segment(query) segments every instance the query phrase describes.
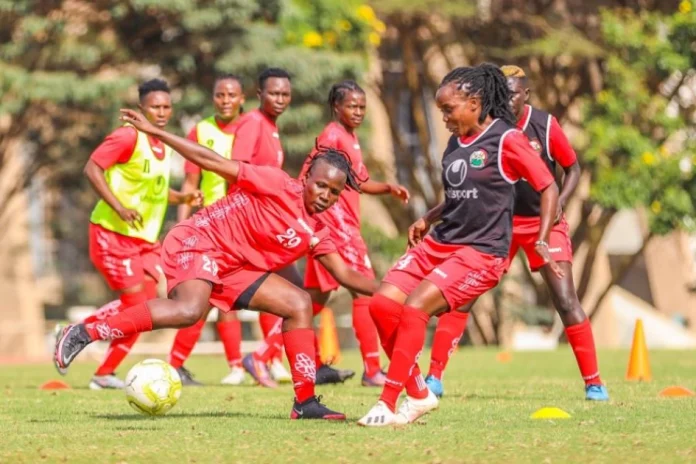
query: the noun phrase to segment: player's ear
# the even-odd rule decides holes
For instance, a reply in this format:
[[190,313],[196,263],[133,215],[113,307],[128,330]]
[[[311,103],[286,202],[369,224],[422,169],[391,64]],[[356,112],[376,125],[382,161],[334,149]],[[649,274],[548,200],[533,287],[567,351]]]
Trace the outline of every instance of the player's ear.
[[527,103],[530,97],[530,90],[529,88],[525,88],[524,93],[524,102]]

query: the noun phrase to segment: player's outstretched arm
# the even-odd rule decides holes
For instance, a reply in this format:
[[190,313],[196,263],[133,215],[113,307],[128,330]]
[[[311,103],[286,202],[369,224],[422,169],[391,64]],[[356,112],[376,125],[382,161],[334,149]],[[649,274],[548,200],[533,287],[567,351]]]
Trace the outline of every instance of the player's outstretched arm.
[[352,269],[346,265],[342,257],[337,252],[332,252],[318,257],[319,262],[323,265],[336,280],[339,284],[348,289],[357,293],[370,296],[376,292],[379,286],[379,282],[365,277],[361,274]]
[[221,157],[213,151],[197,143],[182,137],[177,136],[154,126],[141,114],[135,111],[128,109],[121,109],[121,120],[131,124],[139,130],[157,138],[176,151],[185,158],[205,170],[213,172],[221,176],[231,183],[236,183],[239,170],[239,162]]
[[368,180],[361,184],[361,191],[368,194],[375,195],[391,194],[406,203],[409,201],[410,195],[407,189],[401,185],[378,182]]

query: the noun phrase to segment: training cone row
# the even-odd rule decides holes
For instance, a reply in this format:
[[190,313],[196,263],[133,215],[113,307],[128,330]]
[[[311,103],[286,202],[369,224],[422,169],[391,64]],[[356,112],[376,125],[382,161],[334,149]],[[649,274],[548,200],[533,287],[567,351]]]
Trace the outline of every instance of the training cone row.
[[642,319],[636,321],[632,345],[626,377],[627,380],[642,381],[650,381],[652,378],[647,348]]

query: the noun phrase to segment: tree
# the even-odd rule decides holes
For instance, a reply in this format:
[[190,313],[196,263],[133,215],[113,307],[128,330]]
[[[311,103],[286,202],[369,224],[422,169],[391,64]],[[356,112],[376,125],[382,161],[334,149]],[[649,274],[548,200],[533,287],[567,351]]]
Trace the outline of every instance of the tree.
[[275,0],[95,0],[58,0],[47,2],[20,0],[0,3],[0,89],[0,174],[5,196],[0,206],[0,238],[7,229],[9,198],[24,191],[32,180],[39,175],[45,188],[58,192],[49,208],[54,222],[54,235],[59,241],[57,265],[67,278],[67,298],[72,301],[98,301],[103,295],[88,294],[94,286],[80,284],[74,275],[92,270],[86,257],[86,228],[74,224],[86,224],[95,198],[80,172],[94,146],[117,124],[118,107],[136,105],[135,84],[147,78],[164,76],[175,91],[175,127],[210,111],[209,96],[216,72],[229,71],[242,75],[249,98],[254,98],[256,75],[267,66],[285,67],[293,74],[294,101],[290,111],[280,121],[290,168],[298,169],[326,119],[323,102],[331,83],[342,78],[359,76],[365,64],[365,54],[373,29],[355,13],[361,4],[353,2],[347,18],[334,14],[335,21],[348,21],[360,34],[353,34],[350,46],[320,47],[293,40],[285,34],[308,6]]
[[[415,193],[409,216],[396,213],[394,220],[403,226],[440,200],[439,148],[436,142],[438,118],[431,101],[441,77],[453,67],[489,61],[516,64],[527,70],[533,86],[533,103],[548,110],[575,131],[585,175],[594,184],[590,197],[581,199],[582,219],[572,239],[575,249],[582,245],[589,250],[578,284],[582,299],[592,278],[592,262],[611,219],[619,208],[648,207],[652,233],[664,233],[676,227],[688,226],[693,213],[693,178],[686,166],[693,150],[689,143],[676,143],[690,133],[687,122],[693,122],[693,103],[679,96],[693,83],[693,13],[690,1],[681,2],[678,13],[667,2],[616,1],[614,9],[601,10],[608,3],[567,0],[540,1],[436,2],[426,3],[409,0],[391,0],[374,4],[388,29],[380,51],[383,73],[380,94],[392,117],[392,134],[400,177]],[[534,287],[539,305],[551,304],[544,286],[527,275],[526,282]],[[618,277],[636,260],[630,257],[614,277]]]

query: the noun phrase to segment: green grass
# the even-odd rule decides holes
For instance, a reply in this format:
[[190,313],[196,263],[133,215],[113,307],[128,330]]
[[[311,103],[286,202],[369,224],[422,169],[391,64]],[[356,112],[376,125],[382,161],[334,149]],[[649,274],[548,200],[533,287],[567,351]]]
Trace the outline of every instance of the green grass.
[[[586,402],[575,364],[569,349],[546,353],[515,353],[510,364],[497,363],[494,350],[462,350],[455,355],[445,380],[446,395],[439,409],[417,424],[401,429],[362,429],[354,422],[376,402],[379,391],[361,387],[355,379],[344,385],[318,388],[328,406],[346,411],[351,421],[343,424],[288,420],[293,392],[288,385],[273,391],[251,386],[227,387],[213,385],[226,373],[222,358],[202,357],[191,359],[188,366],[210,387],[184,389],[181,400],[168,416],[153,419],[140,416],[129,407],[122,392],[95,392],[85,389],[94,363],[75,363],[67,379],[76,388],[68,391],[46,392],[36,389],[41,382],[57,377],[51,365],[7,366],[0,369],[0,387],[4,393],[0,401],[0,462],[226,462],[563,462],[694,462],[696,458],[696,399],[659,399],[656,394],[665,386],[679,384],[696,391],[696,356],[695,352],[657,351],[650,353],[654,380],[649,383],[631,383],[623,380],[627,361],[627,352],[600,352],[602,373],[613,400],[606,405]],[[530,413],[543,406],[557,406],[572,414],[572,419],[553,421],[530,420]],[[360,368],[356,353],[344,353],[343,367]],[[121,371],[122,375],[138,359],[129,359]]]

